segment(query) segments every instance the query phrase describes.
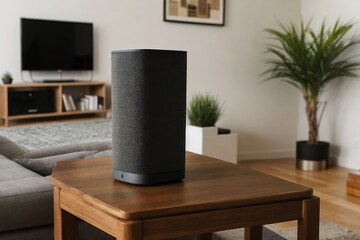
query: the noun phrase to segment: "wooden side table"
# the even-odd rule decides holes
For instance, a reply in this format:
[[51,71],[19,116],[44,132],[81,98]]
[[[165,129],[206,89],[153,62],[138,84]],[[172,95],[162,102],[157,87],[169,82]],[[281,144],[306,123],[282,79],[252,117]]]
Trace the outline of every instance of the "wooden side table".
[[245,240],[260,240],[262,236],[262,225],[279,222],[294,220],[298,220],[298,240],[319,240],[319,198],[313,196],[312,189],[261,173],[221,161],[198,155],[187,153],[186,177],[184,181],[168,184],[153,186],[136,186],[116,181],[112,177],[112,168],[111,157],[102,158],[59,162],[55,168],[51,179],[54,186],[55,240],[69,240],[78,239],[78,219],[81,219],[119,239],[148,240],[164,239],[180,237],[191,235],[199,235],[204,238],[211,238],[210,232],[245,227]]

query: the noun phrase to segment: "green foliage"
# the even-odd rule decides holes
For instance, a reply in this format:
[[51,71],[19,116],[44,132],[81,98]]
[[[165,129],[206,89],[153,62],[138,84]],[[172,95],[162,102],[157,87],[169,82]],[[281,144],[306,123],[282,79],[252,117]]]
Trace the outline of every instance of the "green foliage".
[[2,79],[8,80],[12,79],[12,74],[9,72],[5,72],[4,74],[3,72]]
[[268,70],[263,73],[269,75],[268,79],[279,79],[292,85],[302,91],[304,97],[307,97],[315,103],[327,84],[331,81],[339,77],[353,77],[357,76],[355,72],[358,68],[360,64],[353,57],[344,55],[345,52],[355,45],[359,43],[359,38],[354,38],[344,39],[345,35],[353,28],[353,23],[341,23],[338,19],[333,27],[327,27],[325,21],[321,24],[319,31],[317,32],[310,28],[309,24],[305,25],[302,23],[299,29],[294,24],[286,25],[281,25],[281,31],[270,29],[264,30],[270,34],[275,44],[267,44],[267,51],[273,55],[273,58],[267,60]]
[[354,25],[353,23],[341,23],[338,19],[332,27],[327,27],[324,20],[318,31],[314,31],[308,24],[301,23],[299,28],[293,24],[285,25],[280,24],[281,30],[269,29],[264,30],[271,35],[271,39],[275,42],[267,44],[267,52],[273,57],[266,60],[267,70],[263,73],[269,77],[265,80],[279,79],[294,86],[302,92],[306,105],[306,111],[309,128],[309,144],[317,144],[319,123],[317,119],[317,113],[319,102],[319,98],[329,82],[340,77],[357,77],[356,70],[359,70],[360,62],[355,60],[354,56],[350,56],[347,54],[351,48],[360,43],[359,37],[345,38]]
[[189,105],[187,111],[188,118],[190,122],[190,124],[195,126],[204,127],[215,126],[216,122],[219,120],[222,115],[222,111],[223,105],[220,105],[217,97],[209,94],[210,93],[202,94],[198,93],[194,94],[190,100]]

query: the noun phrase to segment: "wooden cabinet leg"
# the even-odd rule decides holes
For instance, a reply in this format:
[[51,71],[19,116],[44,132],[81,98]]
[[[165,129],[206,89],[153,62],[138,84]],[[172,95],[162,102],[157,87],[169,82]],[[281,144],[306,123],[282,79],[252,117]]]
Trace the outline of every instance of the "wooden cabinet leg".
[[67,212],[61,209],[60,204],[60,189],[56,187],[54,187],[54,240],[77,240],[79,239],[78,228],[78,218]]
[[246,240],[262,240],[262,226],[254,226],[252,227],[245,227],[245,231],[244,238]]
[[307,199],[303,201],[303,211],[302,209],[303,214],[302,218],[298,222],[298,240],[319,240],[319,225],[320,217],[319,219],[320,211],[320,199],[317,197],[312,197],[314,198]]

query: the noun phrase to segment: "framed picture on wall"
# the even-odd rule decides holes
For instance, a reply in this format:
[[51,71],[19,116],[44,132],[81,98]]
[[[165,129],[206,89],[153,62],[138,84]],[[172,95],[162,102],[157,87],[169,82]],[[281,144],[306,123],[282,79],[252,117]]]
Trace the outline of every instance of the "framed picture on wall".
[[164,0],[164,21],[186,23],[211,25],[224,26],[225,14],[225,0]]

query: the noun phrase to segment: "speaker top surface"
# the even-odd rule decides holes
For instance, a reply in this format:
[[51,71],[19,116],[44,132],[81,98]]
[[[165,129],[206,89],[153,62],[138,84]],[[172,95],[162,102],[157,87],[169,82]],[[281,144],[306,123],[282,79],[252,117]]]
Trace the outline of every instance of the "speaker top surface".
[[176,50],[172,50],[154,49],[127,49],[125,50],[116,50],[111,52],[112,54],[123,53],[163,53],[170,52],[174,54],[175,53],[183,54],[187,52],[186,51]]

